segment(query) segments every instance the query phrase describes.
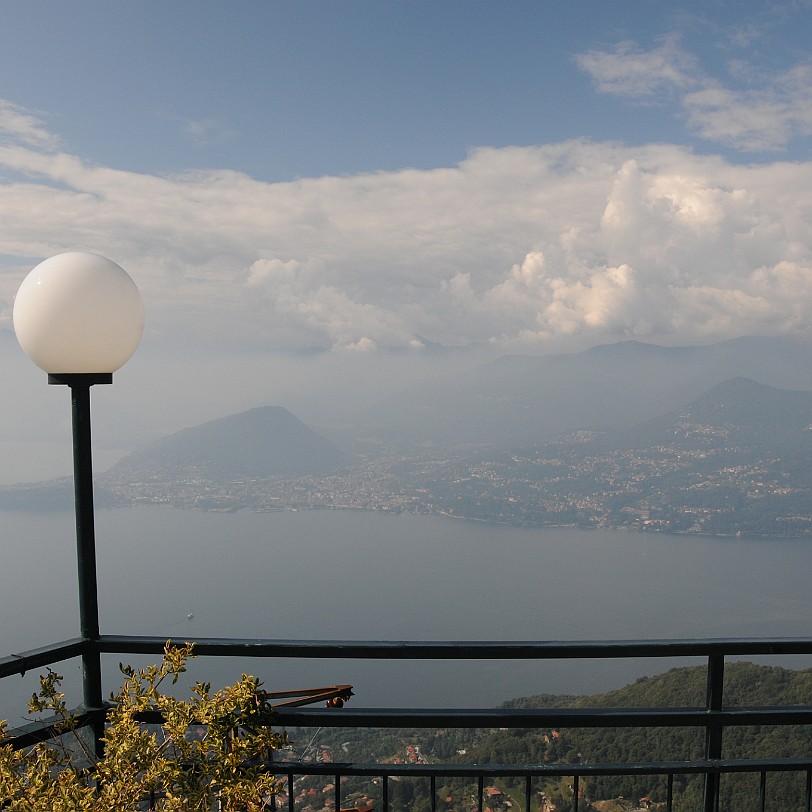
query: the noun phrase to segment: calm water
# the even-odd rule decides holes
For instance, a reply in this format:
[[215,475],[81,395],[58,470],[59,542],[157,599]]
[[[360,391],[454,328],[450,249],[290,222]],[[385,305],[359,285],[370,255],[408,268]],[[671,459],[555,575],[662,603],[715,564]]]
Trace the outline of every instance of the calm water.
[[[355,512],[211,513],[140,507],[98,512],[97,534],[102,632],[159,635],[181,639],[210,636],[331,639],[536,640],[808,635],[812,627],[812,592],[808,586],[812,542],[708,539],[566,529],[523,530],[424,516],[393,516]],[[307,687],[347,682],[356,686],[355,705],[490,706],[510,697],[542,692],[586,692],[618,686],[643,673],[657,673],[677,664],[669,660],[640,663],[412,663],[333,661],[293,661],[273,664],[252,660],[194,667],[191,674],[217,682],[235,679],[242,670],[259,675],[268,687]],[[0,567],[0,653],[4,656],[78,634],[73,518],[71,513],[44,515],[0,512],[3,555]],[[10,714],[34,688],[29,677],[0,682],[0,716]],[[76,662],[60,665],[70,682],[79,671]],[[113,686],[116,662],[104,670]],[[783,661],[807,667],[809,662]]]

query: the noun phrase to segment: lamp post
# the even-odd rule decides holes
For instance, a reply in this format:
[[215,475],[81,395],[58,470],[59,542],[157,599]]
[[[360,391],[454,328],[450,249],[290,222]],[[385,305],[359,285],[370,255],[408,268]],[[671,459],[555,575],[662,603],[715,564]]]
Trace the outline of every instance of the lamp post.
[[[98,641],[99,634],[90,419],[90,386],[112,383],[112,376],[132,355],[140,342],[144,321],[144,310],[138,290],[129,275],[116,263],[99,255],[81,252],[69,252],[56,255],[37,265],[22,282],[15,299],[13,314],[14,327],[20,345],[35,364],[48,373],[48,383],[66,385],[71,389],[75,507],[81,637],[87,642]],[[88,712],[103,708],[99,647],[90,644],[82,657],[84,707]]]

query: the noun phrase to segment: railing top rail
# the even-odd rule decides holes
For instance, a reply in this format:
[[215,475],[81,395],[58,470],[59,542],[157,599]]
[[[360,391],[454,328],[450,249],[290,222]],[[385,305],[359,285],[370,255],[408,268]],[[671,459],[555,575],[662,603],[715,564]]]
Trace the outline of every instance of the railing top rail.
[[[812,638],[745,638],[583,641],[387,641],[196,638],[195,653],[201,656],[231,656],[309,658],[394,659],[592,659],[702,657],[713,655],[769,655],[812,654]],[[162,652],[166,641],[165,637],[113,635],[102,635],[97,641],[90,641],[103,653],[136,653],[153,654]]]
[[0,678],[12,675],[18,675],[34,668],[39,668],[79,656],[88,651],[92,644],[89,640],[82,638],[74,638],[69,640],[60,642],[32,650],[25,651],[0,658]]
[[[650,640],[564,641],[409,641],[309,640],[218,638],[196,638],[195,653],[200,656],[231,656],[265,658],[303,658],[479,660],[514,659],[607,659],[782,655],[812,655],[812,638],[726,638]],[[0,678],[21,673],[95,651],[112,654],[162,654],[166,641],[164,636],[103,635],[97,638],[75,638],[0,658]]]

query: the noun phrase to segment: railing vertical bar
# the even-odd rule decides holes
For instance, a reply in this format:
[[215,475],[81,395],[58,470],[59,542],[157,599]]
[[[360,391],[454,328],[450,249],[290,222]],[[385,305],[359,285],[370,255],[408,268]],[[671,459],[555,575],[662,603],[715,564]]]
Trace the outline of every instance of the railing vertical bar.
[[812,812],[812,769],[808,769],[806,772],[806,812]]
[[[715,717],[715,713],[722,710],[724,679],[724,654],[712,654],[708,657],[707,680],[707,693],[706,706],[708,713],[706,728],[705,759],[720,759],[722,751],[722,725]],[[718,812],[720,777],[717,772],[710,772],[705,775],[704,812]]]
[[525,778],[525,808],[526,812],[530,812],[531,806],[531,795],[532,785],[531,776],[528,774]]
[[666,812],[672,812],[673,806],[673,797],[674,775],[673,773],[669,773],[667,781]]
[[288,808],[289,812],[295,812],[295,800],[294,796],[295,786],[295,779],[292,770],[288,775]]
[[382,779],[382,802],[383,812],[389,812],[389,776],[385,775]]
[[767,776],[766,771],[761,771],[760,775],[759,790],[759,808],[760,812],[765,812],[766,800],[766,784]]
[[573,786],[574,805],[573,803],[574,812],[578,812],[579,804],[579,794],[580,790],[579,783],[579,777],[577,774],[573,776]]
[[480,774],[478,777],[478,812],[483,812],[484,804],[484,776]]
[[433,774],[430,777],[431,807],[431,812],[436,812],[437,801],[436,792],[436,778]]
[[334,805],[335,812],[339,812],[341,808],[341,804],[340,800],[341,794],[341,778],[340,774],[336,773],[334,777],[334,789],[335,807]]

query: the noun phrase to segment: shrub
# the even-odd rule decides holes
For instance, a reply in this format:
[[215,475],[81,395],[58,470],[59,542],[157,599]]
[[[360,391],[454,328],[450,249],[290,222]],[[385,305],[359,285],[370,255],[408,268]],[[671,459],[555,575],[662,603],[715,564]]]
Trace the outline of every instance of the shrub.
[[[40,679],[40,691],[29,701],[29,714],[51,713],[57,717],[60,738],[25,750],[14,750],[8,740],[8,723],[0,721],[0,807],[21,812],[76,810],[142,810],[148,801],[155,810],[211,810],[217,803],[222,810],[260,810],[269,808],[279,781],[264,771],[262,764],[285,739],[270,727],[274,714],[258,679],[244,674],[238,682],[212,693],[210,684],[195,683],[190,699],[182,700],[166,694],[161,686],[177,683],[193,650],[193,643],[174,647],[167,641],[162,662],[139,669],[119,665],[125,678],[120,691],[112,696],[103,737],[103,753],[99,758],[77,728],[77,720],[67,709],[59,675],[51,670]],[[163,722],[146,726],[142,720],[146,711],[159,710]]]

